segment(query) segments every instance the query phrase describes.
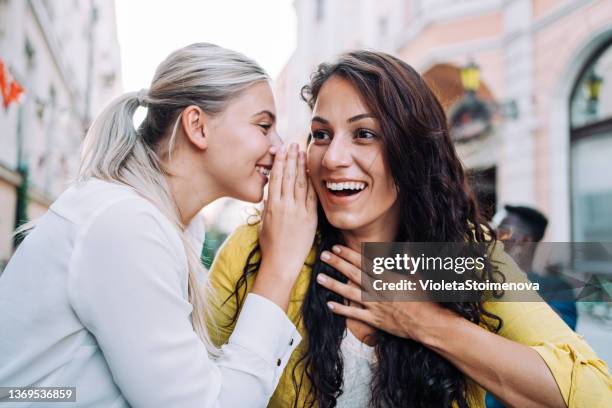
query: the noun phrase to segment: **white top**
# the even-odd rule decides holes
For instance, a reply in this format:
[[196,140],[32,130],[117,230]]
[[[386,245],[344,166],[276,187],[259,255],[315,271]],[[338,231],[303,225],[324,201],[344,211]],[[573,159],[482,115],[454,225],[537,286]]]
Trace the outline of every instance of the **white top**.
[[[81,406],[104,407],[262,407],[266,405],[291,354],[301,339],[295,327],[280,308],[270,301],[254,294],[248,295],[234,332],[217,360],[213,362],[193,329],[190,318],[192,307],[187,299],[188,272],[186,255],[179,236],[170,223],[151,203],[126,186],[93,179],[63,193],[19,247],[0,278],[0,386],[76,386],[77,403],[52,403],[55,408]],[[2,407],[25,407],[24,403],[11,404],[0,401]]]
[[340,346],[343,360],[343,392],[337,400],[337,408],[365,408],[369,407],[371,396],[371,383],[373,375],[373,371],[376,360],[375,347],[370,346],[362,342],[354,336],[352,332],[347,328]]

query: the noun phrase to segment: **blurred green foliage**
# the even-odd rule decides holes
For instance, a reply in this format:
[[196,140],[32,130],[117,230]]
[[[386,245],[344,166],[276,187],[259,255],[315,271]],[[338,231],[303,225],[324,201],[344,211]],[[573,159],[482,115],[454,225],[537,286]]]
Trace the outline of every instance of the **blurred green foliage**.
[[214,229],[213,230],[207,231],[201,255],[202,262],[207,269],[209,269],[213,262],[215,256],[218,250],[228,236],[229,235],[225,233]]

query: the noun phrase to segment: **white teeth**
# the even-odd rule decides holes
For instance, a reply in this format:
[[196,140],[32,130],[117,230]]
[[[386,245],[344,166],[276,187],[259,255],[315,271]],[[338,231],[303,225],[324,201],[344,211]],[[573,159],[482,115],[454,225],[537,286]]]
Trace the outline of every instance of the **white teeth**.
[[256,171],[264,175],[269,176],[271,170],[264,167],[259,166],[255,166]]
[[326,183],[327,188],[334,191],[349,190],[361,190],[365,189],[366,185],[366,183],[362,182],[343,182],[339,183],[327,182]]

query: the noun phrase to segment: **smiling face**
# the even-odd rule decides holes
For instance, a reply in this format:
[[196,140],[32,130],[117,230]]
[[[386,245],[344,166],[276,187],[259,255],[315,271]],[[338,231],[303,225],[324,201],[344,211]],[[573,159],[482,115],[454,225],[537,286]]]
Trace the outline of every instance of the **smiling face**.
[[263,189],[268,180],[267,174],[273,163],[273,158],[269,151],[271,145],[280,145],[281,141],[276,131],[275,124],[275,105],[272,91],[268,82],[261,82],[252,86],[231,101],[225,110],[219,114],[211,117],[205,127],[205,131],[210,141],[206,151],[207,158],[206,162],[207,170],[214,179],[221,196],[227,196],[248,202],[260,202],[263,197]]
[[318,95],[311,120],[311,132],[312,138],[308,148],[308,166],[313,183],[327,218],[334,227],[344,231],[354,231],[389,227],[397,224],[398,217],[397,190],[389,168],[384,158],[381,129],[378,121],[364,102],[358,90],[348,81],[338,76],[333,76],[323,84]]

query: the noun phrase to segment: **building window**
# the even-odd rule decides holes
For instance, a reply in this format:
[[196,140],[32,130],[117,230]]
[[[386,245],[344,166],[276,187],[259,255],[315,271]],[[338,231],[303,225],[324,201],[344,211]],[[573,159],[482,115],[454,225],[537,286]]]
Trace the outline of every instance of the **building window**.
[[317,22],[323,21],[324,15],[325,0],[316,0],[316,4],[315,17]]
[[50,20],[51,21],[53,21],[55,18],[55,11],[54,6],[52,1],[48,0],[43,0],[42,3],[45,9]]
[[27,37],[25,41],[24,51],[26,58],[26,62],[27,68],[30,72],[31,71],[35,68],[35,50],[31,42]]
[[0,41],[5,36],[8,31],[9,27],[8,20],[9,16],[8,16],[10,8],[9,0],[0,0]]
[[570,101],[571,144],[570,163],[572,219],[572,235],[574,241],[585,242],[612,242],[612,168],[612,39],[596,52],[584,67],[574,87]]
[[378,23],[379,31],[379,35],[384,38],[387,35],[388,31],[388,21],[387,17],[380,17]]

